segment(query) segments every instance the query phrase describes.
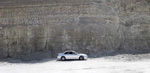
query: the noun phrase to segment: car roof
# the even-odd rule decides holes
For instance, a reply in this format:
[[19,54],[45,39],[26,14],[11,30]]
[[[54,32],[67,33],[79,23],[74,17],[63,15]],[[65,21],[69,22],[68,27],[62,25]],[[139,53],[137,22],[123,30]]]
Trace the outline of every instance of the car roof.
[[66,50],[68,51],[64,51],[67,52],[76,52],[72,50]]

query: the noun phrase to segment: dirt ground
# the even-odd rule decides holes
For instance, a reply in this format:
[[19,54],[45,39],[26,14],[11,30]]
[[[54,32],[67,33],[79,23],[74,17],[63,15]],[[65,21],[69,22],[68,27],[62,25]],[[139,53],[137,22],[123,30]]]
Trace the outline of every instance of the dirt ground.
[[149,73],[150,71],[150,59],[148,58],[143,58],[145,57],[149,57],[149,55],[117,55],[115,56],[110,56],[98,58],[90,58],[87,60],[82,61],[76,60],[62,61],[58,61],[55,59],[47,59],[39,61],[35,61],[25,62],[14,60],[15,61],[5,62],[0,62],[0,73]]

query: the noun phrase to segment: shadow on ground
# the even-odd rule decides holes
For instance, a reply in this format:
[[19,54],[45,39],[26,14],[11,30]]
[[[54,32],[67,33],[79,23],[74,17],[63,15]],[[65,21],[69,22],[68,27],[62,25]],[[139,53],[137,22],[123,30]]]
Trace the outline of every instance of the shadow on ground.
[[64,61],[58,60],[57,61],[65,62],[70,61],[85,61],[87,60],[83,60],[75,59],[68,59]]

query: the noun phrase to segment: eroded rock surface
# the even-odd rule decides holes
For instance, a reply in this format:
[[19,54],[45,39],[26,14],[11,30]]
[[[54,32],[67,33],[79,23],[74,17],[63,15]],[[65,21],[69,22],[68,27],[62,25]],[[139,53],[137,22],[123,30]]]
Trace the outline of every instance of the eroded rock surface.
[[32,59],[37,59],[49,57],[56,57],[57,54],[67,49],[70,49],[85,53],[92,57],[96,57],[107,54],[122,53],[145,53],[150,52],[150,0],[1,0],[0,3],[0,58],[7,58]]

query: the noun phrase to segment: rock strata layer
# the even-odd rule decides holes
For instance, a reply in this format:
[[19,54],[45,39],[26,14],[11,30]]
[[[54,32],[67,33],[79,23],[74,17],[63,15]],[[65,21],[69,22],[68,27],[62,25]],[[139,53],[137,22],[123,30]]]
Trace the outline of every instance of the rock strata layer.
[[138,53],[146,53],[150,52],[150,0],[1,0],[0,3],[0,58],[15,58],[29,60],[29,59],[54,58],[58,53],[63,51],[67,49],[76,50],[76,51],[85,53],[92,57],[98,57],[103,55],[121,53],[129,53],[133,54]]

